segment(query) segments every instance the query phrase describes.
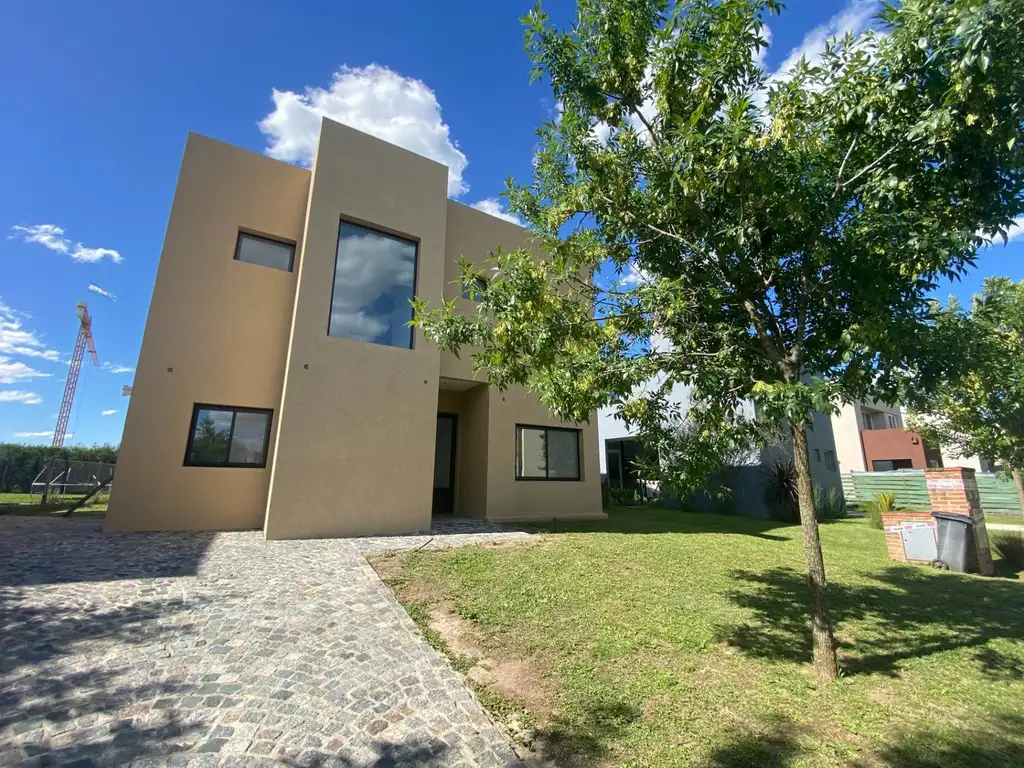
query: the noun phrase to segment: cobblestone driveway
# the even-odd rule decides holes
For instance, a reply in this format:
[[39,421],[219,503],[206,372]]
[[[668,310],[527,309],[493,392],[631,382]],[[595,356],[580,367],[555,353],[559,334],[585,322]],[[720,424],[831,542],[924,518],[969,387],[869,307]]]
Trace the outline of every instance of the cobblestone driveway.
[[514,766],[519,760],[458,677],[419,636],[413,624],[359,552],[418,546],[425,538],[266,542],[259,533],[193,534],[102,534],[96,521],[0,517],[0,765],[377,766]]

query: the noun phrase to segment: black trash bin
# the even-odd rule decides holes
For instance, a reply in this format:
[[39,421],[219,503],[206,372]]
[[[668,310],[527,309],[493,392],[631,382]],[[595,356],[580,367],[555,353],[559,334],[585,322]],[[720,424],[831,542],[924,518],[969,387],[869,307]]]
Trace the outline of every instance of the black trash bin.
[[978,568],[974,542],[972,518],[966,516],[933,511],[932,516],[937,520],[937,557],[951,570],[961,572],[976,572]]

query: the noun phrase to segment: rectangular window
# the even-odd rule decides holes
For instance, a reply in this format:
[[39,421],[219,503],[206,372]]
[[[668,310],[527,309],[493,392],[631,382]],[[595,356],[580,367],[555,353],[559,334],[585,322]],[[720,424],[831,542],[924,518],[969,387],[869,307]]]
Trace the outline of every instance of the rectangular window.
[[895,414],[889,413],[885,415],[887,416],[887,421],[889,428],[899,428],[899,423],[898,419]]
[[816,464],[821,462],[821,453],[820,449],[814,449],[814,454]]
[[862,417],[864,426],[862,427],[866,430],[871,430],[873,426],[872,419],[870,413],[866,411],[862,411]]
[[580,480],[579,441],[579,430],[549,427],[533,427],[516,425],[516,480]]
[[837,471],[837,465],[834,451],[829,450],[825,450],[824,453],[824,457],[826,468],[830,471]]
[[295,248],[294,244],[276,240],[243,232],[239,232],[236,244],[235,259],[241,261],[290,272],[293,266]]
[[412,241],[377,231],[342,220],[340,224],[328,330],[328,335],[407,349],[412,348],[413,330],[408,324],[412,317],[411,301],[414,293],[417,258],[417,244]]
[[227,406],[196,404],[193,411],[184,466],[223,467],[247,467],[262,468],[266,466],[272,411],[268,409],[238,408]]
[[487,288],[487,283],[485,279],[481,277],[476,277],[473,282],[472,288],[468,285],[463,284],[461,297],[467,299],[477,302],[481,302],[482,298],[479,292]]

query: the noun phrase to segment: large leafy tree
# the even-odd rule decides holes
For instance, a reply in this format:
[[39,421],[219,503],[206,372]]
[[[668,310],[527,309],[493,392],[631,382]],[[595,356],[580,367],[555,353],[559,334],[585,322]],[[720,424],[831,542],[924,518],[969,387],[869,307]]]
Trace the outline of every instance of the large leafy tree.
[[[891,400],[914,345],[906,343],[927,320],[926,296],[941,279],[968,270],[984,237],[1005,231],[1022,206],[1024,91],[1024,0],[907,0],[900,7],[880,6],[879,30],[831,42],[816,62],[802,61],[783,77],[770,77],[759,64],[766,14],[781,10],[778,0],[578,0],[578,16],[569,29],[557,29],[539,6],[524,19],[534,75],[549,83],[559,106],[558,118],[540,127],[533,182],[507,190],[511,208],[531,225],[537,248],[496,253],[479,273],[464,264],[464,283],[485,279],[475,311],[466,315],[454,302],[430,309],[417,301],[418,322],[444,350],[473,349],[475,364],[495,386],[526,385],[561,418],[586,421],[598,407],[611,403],[659,455],[663,479],[681,492],[704,480],[725,434],[744,440],[743,402],[752,402],[769,421],[785,424],[793,444],[809,582],[815,667],[827,679],[838,673],[805,434],[813,409],[870,397]],[[675,448],[679,421],[667,393],[676,383],[690,387],[690,410],[708,444],[690,441],[685,455]],[[611,267],[627,278],[611,284],[601,278]]]
[[956,358],[940,368],[945,373],[934,385],[921,387],[911,424],[924,435],[963,456],[979,455],[1002,464],[1011,471],[1024,508],[1024,487],[1021,482],[1024,469],[1024,281],[1015,282],[1007,278],[985,279],[982,293],[974,296],[970,312],[965,311],[953,297],[946,308],[935,308],[935,340],[942,349],[956,349]]

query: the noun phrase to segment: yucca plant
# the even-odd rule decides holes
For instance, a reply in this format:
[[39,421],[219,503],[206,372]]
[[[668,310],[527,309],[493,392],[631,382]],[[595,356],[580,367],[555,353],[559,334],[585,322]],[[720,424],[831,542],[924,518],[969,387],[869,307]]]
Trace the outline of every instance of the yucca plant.
[[835,487],[826,490],[819,485],[814,485],[815,506],[819,520],[834,520],[846,517],[846,502],[841,490]]
[[796,469],[793,460],[778,460],[774,465],[762,468],[762,473],[765,478],[763,485],[764,489],[764,498],[772,514],[776,519],[787,522],[799,522],[799,506]]
[[875,497],[863,506],[871,527],[881,530],[883,527],[883,522],[882,517],[883,513],[891,512],[896,510],[896,494],[889,492],[875,494]]

